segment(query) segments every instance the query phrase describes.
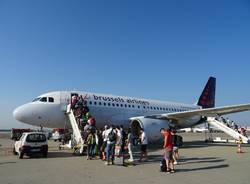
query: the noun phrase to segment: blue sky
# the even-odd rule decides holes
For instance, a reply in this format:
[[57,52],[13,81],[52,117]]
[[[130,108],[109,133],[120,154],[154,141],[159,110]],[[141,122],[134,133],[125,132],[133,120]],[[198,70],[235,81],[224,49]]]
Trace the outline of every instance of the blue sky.
[[[0,128],[20,127],[24,125],[16,122],[11,115],[14,108],[31,100],[38,95],[49,91],[60,90],[83,90],[87,91],[166,100],[189,103],[196,102],[209,76],[217,76],[217,106],[250,102],[250,43],[250,3],[246,0],[239,1],[229,0],[211,0],[207,1],[193,0],[186,1],[134,0],[121,1],[117,0],[96,0],[80,1],[46,0],[40,1],[26,0],[20,1],[0,0],[0,94],[1,98],[0,117]],[[235,120],[250,125],[250,112],[230,116]]]

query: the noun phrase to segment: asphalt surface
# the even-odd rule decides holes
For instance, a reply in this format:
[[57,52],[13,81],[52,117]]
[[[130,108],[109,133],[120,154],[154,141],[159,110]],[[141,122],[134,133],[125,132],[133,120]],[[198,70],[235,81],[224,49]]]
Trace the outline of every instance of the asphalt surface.
[[93,160],[87,161],[85,157],[73,155],[71,150],[58,150],[58,144],[51,141],[49,143],[50,148],[48,156],[46,159],[38,157],[32,158],[25,157],[23,160],[19,160],[16,156],[12,155],[12,147],[13,143],[3,134],[0,135],[0,183],[3,184],[60,184],[64,183],[85,184],[118,184],[129,184],[142,184],[149,183],[154,184],[169,183],[202,184],[206,183],[215,184],[248,184],[250,180],[250,145],[244,145],[242,149],[245,153],[239,154],[236,153],[237,149],[235,144],[210,144],[204,143],[204,134],[183,134],[185,145],[180,151],[181,157],[179,164],[176,168],[177,173],[169,174],[159,172],[159,164],[162,157],[162,150],[156,147],[149,149],[149,161],[140,163],[137,161],[135,166],[130,166],[126,167],[120,166],[105,166],[103,161],[97,160]]

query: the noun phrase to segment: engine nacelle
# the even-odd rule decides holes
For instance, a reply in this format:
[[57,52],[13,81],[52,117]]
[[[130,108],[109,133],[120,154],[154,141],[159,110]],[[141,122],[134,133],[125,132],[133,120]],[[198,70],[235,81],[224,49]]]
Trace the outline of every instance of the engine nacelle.
[[150,142],[158,140],[161,138],[160,131],[161,128],[168,128],[169,126],[169,122],[166,120],[152,119],[150,118],[139,117],[135,118],[131,118],[130,121],[131,130],[135,136],[139,137],[140,133],[140,129],[143,128],[145,131],[149,140]]

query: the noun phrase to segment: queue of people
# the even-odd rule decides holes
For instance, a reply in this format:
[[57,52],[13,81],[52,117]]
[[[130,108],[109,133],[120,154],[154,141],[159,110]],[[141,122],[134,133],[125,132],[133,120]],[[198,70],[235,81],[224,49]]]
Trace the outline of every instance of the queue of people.
[[134,163],[134,153],[135,147],[140,145],[141,149],[140,157],[139,161],[141,162],[147,160],[147,149],[148,139],[146,134],[142,128],[141,133],[139,138],[135,137],[130,129],[127,131],[124,130],[123,126],[115,126],[113,125],[109,126],[105,125],[104,128],[99,130],[95,129],[87,129],[85,134],[83,138],[87,149],[86,150],[87,160],[98,159],[105,161],[105,165],[114,165],[116,159],[122,158],[124,163],[124,157],[128,152],[128,163]]
[[228,127],[236,131],[242,135],[245,136],[247,136],[247,130],[245,129],[248,129],[244,127],[240,127],[237,123],[233,121],[228,118],[225,118],[221,116],[222,117],[218,117],[215,119],[221,122]]
[[[87,149],[86,150],[86,160],[99,159],[105,162],[105,165],[114,165],[117,158],[118,159],[123,159],[122,161],[124,164],[124,157],[125,153],[128,153],[128,163],[134,163],[134,147],[140,145],[140,155],[139,162],[146,161],[148,160],[148,138],[145,131],[141,128],[139,137],[136,137],[130,129],[126,132],[123,126],[105,125],[103,129],[98,130],[96,127],[96,123],[94,117],[91,116],[87,103],[82,96],[73,95],[71,101],[71,108],[74,114],[78,125],[80,130],[82,130],[82,136]],[[164,143],[163,147],[164,153],[163,155],[164,159],[164,163],[166,166],[166,172],[171,173],[175,173],[174,165],[178,165],[179,153],[179,148],[181,140],[179,140],[179,136],[176,135],[176,131],[169,129],[165,129],[161,128],[160,132],[164,138]]]

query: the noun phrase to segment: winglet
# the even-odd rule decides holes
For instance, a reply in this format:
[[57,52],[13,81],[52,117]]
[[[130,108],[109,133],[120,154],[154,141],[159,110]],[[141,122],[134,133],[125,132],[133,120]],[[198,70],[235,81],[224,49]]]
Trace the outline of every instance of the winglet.
[[216,78],[212,77],[210,77],[201,95],[197,104],[198,105],[202,107],[204,109],[208,108],[212,108],[215,107],[215,99],[216,83]]

